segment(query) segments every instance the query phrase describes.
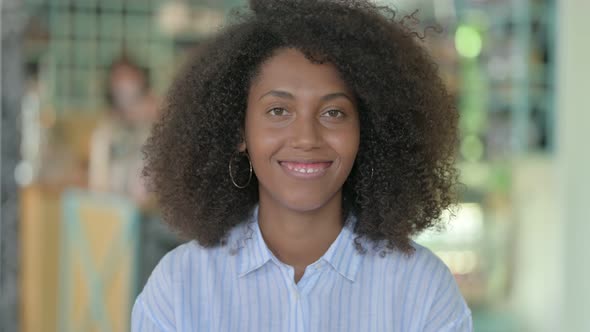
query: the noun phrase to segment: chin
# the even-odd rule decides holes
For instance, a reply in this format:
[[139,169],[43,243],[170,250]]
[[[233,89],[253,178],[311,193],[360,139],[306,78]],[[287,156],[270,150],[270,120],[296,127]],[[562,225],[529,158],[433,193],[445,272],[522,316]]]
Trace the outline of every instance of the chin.
[[334,194],[330,195],[316,195],[305,193],[306,194],[302,194],[296,195],[290,194],[292,195],[285,196],[278,200],[284,206],[291,210],[304,213],[305,212],[309,212],[317,210],[330,203],[330,202],[335,196]]

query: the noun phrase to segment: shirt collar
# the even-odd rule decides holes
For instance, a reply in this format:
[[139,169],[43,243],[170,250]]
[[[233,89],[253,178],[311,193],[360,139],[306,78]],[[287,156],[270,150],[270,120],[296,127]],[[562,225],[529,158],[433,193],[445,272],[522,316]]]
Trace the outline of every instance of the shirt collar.
[[[258,222],[258,206],[256,206],[251,217],[241,228],[238,232],[241,236],[238,238],[237,245],[234,249],[237,249],[238,275],[242,277],[258,269],[274,258],[274,256],[266,244],[261,233]],[[363,255],[357,251],[355,244],[355,235],[353,230],[356,223],[356,217],[350,217],[345,223],[343,229],[324,255],[319,259],[326,262],[341,275],[350,281],[354,282]]]
[[340,234],[328,250],[323,256],[322,259],[330,264],[339,274],[340,274],[354,283],[361,260],[363,256],[357,249],[355,245],[355,240],[356,236],[353,231],[356,223],[356,217],[350,217],[346,222]]
[[239,232],[241,236],[237,241],[242,243],[238,245],[238,272],[240,278],[258,269],[272,259],[272,254],[268,248],[262,236],[258,223],[258,206],[255,206],[252,216],[243,226],[241,231]]

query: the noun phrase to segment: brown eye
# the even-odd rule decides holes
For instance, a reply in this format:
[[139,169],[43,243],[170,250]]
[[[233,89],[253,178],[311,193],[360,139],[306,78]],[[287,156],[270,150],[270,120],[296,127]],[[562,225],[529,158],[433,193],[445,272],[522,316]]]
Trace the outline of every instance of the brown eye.
[[332,109],[325,112],[324,112],[322,116],[325,116],[333,118],[340,118],[344,116],[344,113],[341,111],[336,109]]
[[288,111],[286,109],[277,107],[275,108],[273,108],[267,112],[269,115],[274,116],[284,116],[288,115]]

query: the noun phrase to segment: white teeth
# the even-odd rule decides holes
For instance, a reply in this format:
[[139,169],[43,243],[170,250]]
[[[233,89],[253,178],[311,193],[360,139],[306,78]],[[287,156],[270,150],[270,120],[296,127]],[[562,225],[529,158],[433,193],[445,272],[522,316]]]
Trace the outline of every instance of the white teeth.
[[307,168],[297,168],[287,167],[290,169],[297,172],[307,174],[312,173],[316,173],[320,171],[320,169]]
[[309,174],[322,172],[323,168],[316,168],[294,167],[293,165],[285,164],[284,164],[289,170],[304,174]]

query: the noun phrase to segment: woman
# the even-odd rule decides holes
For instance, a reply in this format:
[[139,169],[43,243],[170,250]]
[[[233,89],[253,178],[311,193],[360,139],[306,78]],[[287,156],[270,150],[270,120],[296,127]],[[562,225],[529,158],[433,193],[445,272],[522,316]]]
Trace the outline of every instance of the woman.
[[129,197],[140,207],[146,211],[151,208],[151,199],[145,189],[143,181],[139,175],[143,166],[141,147],[149,135],[149,131],[155,117],[155,112],[157,103],[149,88],[148,72],[124,54],[112,63],[108,71],[107,90],[106,95],[110,110],[100,122],[92,134],[89,165],[89,188],[94,191],[104,191]]
[[434,64],[410,30],[394,20],[393,12],[364,1],[251,1],[252,12],[238,14],[236,22],[206,43],[174,82],[162,116],[146,145],[147,163],[145,172],[159,197],[166,221],[191,241],[168,253],[155,269],[133,308],[133,331],[471,331],[471,315],[448,268],[427,249],[413,242],[410,237],[436,224],[442,211],[453,203],[457,175],[453,160],[456,144],[457,112],[438,75]]

